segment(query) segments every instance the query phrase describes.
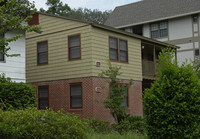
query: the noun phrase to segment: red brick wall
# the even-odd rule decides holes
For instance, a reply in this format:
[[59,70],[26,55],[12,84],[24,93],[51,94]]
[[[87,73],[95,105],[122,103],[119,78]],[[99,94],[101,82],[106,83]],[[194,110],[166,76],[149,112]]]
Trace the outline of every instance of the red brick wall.
[[[101,120],[114,121],[114,120],[109,112],[109,110],[104,108],[103,102],[106,98],[109,89],[109,85],[106,80],[101,78],[95,77],[88,77],[86,78],[70,79],[64,80],[52,81],[36,83],[32,83],[33,85],[38,86],[48,85],[49,87],[49,107],[56,111],[62,108],[63,109],[68,112],[72,112],[80,115],[80,117],[85,118],[93,117]],[[134,84],[129,88],[128,97],[129,101],[129,105],[128,112],[133,115],[138,115],[143,116],[142,99],[141,101],[142,95],[142,82],[140,81],[133,81]],[[70,109],[70,83],[82,83],[82,88],[83,108],[81,109]],[[98,94],[95,90],[96,87],[102,87],[102,92]],[[128,81],[124,81],[125,84]]]

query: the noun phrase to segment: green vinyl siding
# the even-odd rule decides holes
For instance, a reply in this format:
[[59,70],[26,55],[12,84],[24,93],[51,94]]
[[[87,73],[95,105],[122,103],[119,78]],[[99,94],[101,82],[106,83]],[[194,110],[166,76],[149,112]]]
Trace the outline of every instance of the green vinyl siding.
[[128,46],[128,63],[125,63],[117,61],[116,62],[114,61],[111,63],[114,65],[121,66],[121,70],[122,74],[120,78],[125,79],[142,80],[142,74],[141,55],[141,40],[130,37],[109,31],[103,30],[104,29],[99,29],[94,27],[92,30],[92,60],[94,64],[96,61],[100,61],[101,62],[101,66],[99,67],[94,66],[96,65],[91,66],[93,67],[93,76],[97,76],[101,71],[107,68],[107,61],[109,58],[109,38],[110,36],[113,37],[120,39],[127,40]]

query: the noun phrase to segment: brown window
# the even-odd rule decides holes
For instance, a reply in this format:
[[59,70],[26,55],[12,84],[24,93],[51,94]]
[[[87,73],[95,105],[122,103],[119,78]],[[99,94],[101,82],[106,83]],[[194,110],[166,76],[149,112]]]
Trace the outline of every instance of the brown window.
[[39,15],[40,14],[36,13],[32,15],[32,19],[27,23],[31,26],[32,25],[38,25],[39,23]]
[[80,83],[73,83],[75,84],[70,84],[70,108],[82,108],[82,84]]
[[[123,92],[126,96],[123,101],[122,106],[124,106],[128,107],[128,89],[124,90]],[[120,86],[122,87],[125,86],[123,87],[128,86],[126,84],[121,84]]]
[[120,39],[112,37],[109,37],[109,50],[110,60],[114,61],[127,62],[128,62],[128,52],[127,41],[125,40]]
[[157,38],[164,37],[168,36],[168,22],[166,21],[161,21],[163,22],[155,23],[151,24],[151,38]]
[[[0,61],[4,61],[4,53],[3,55],[4,50],[2,49],[0,49]],[[4,36],[5,35],[0,35],[0,39],[2,39]],[[0,42],[0,43],[4,43],[2,42],[4,41]]]
[[198,22],[198,15],[194,15],[192,16],[193,20],[194,23]]
[[110,37],[109,39],[110,53],[110,59],[113,60],[118,60],[118,39],[116,38]]
[[69,36],[68,37],[68,50],[69,60],[81,59],[81,45],[80,34],[77,35]]
[[[122,104],[122,106],[124,106],[128,107],[128,89],[124,90],[123,92],[126,96],[123,101]],[[123,87],[124,87],[128,86],[126,85],[128,84],[120,84],[121,89]],[[112,93],[113,93],[112,89],[111,92]],[[111,90],[111,85],[110,88]],[[124,89],[125,89],[126,88],[124,88]]]
[[40,109],[44,109],[49,107],[49,97],[48,99],[49,90],[48,86],[39,86],[38,89],[38,108]]
[[199,56],[199,49],[196,49],[195,52],[195,56]]
[[0,61],[4,61],[4,55],[3,50],[0,50]]
[[43,42],[38,42],[37,45],[37,61],[38,65],[43,64],[48,64],[48,42],[46,41],[41,41]]
[[127,41],[125,40],[119,40],[120,50],[120,61],[123,62],[128,62],[128,54]]

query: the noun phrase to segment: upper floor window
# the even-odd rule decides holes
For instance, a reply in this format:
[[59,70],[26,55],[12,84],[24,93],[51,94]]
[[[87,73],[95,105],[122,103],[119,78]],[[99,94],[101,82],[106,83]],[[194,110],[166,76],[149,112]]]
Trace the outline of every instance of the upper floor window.
[[32,19],[27,23],[31,26],[32,25],[38,25],[39,23],[39,15],[40,14],[36,13],[32,15]]
[[196,49],[195,52],[195,56],[199,56],[199,49]]
[[194,23],[198,22],[198,15],[193,15],[192,18]]
[[68,50],[69,60],[81,59],[81,45],[80,34],[76,35],[70,36],[68,38]]
[[80,83],[73,83],[75,84],[70,84],[70,108],[82,108],[82,84]]
[[43,42],[38,42],[37,45],[37,61],[38,65],[43,64],[48,64],[48,41],[41,41]]
[[40,109],[44,109],[49,107],[49,95],[48,97],[49,93],[49,89],[48,86],[39,86],[38,89],[38,108]]
[[169,22],[165,21],[163,22],[162,22],[151,24],[151,38],[157,38],[164,37],[168,36],[168,23]]
[[[4,57],[4,52],[3,54],[4,50],[2,49],[0,49],[0,61],[4,61],[5,60]],[[0,35],[0,39],[2,39],[4,36],[5,35]]]
[[120,39],[112,37],[109,37],[109,42],[110,60],[118,61],[123,62],[128,62],[128,50],[127,41],[125,40]]

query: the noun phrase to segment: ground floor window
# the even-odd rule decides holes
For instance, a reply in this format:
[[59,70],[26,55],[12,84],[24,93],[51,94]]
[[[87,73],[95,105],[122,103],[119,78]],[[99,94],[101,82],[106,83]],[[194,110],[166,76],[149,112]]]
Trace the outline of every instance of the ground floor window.
[[38,89],[38,108],[40,109],[44,109],[49,107],[49,87],[47,86],[39,86]]
[[82,108],[82,84],[80,83],[72,83],[74,84],[70,84],[70,108]]

